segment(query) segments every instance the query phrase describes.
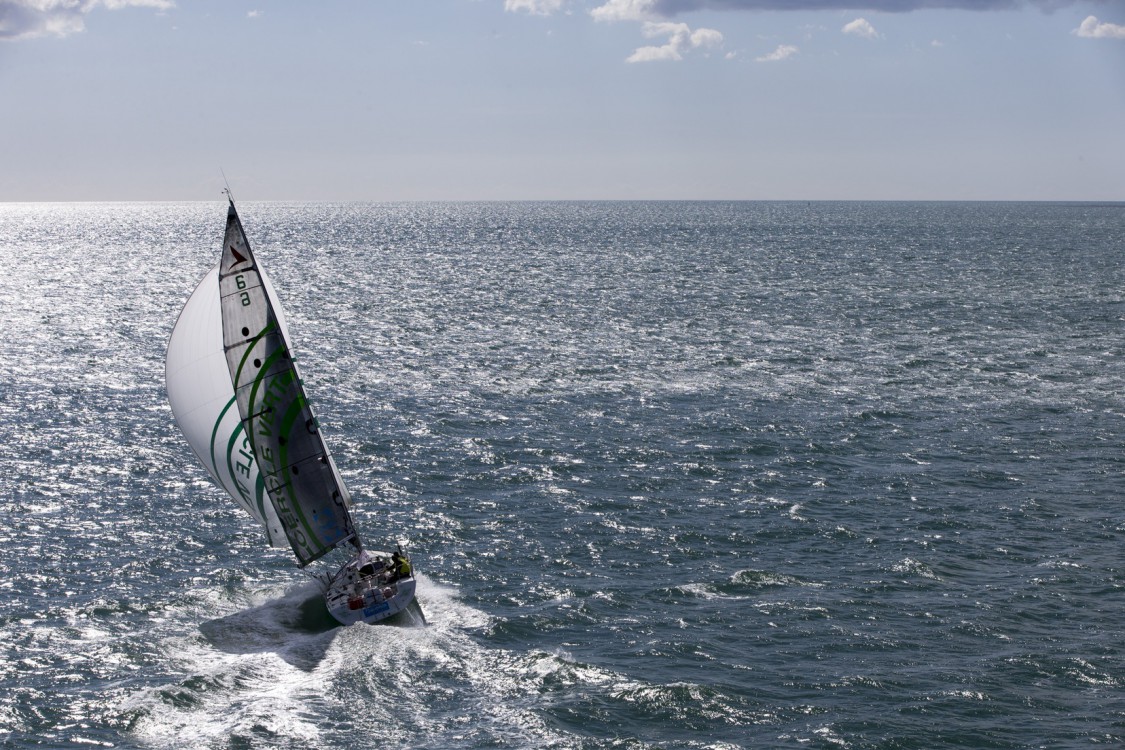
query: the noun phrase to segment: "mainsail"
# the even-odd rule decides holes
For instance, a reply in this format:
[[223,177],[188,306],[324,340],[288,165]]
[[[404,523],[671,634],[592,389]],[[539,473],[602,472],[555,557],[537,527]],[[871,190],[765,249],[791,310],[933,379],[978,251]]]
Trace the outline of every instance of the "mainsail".
[[304,566],[349,539],[358,548],[360,544],[349,513],[350,496],[320,434],[318,423],[309,405],[270,291],[264,282],[232,201],[229,210],[218,276],[223,348],[239,416],[267,493],[300,566]]

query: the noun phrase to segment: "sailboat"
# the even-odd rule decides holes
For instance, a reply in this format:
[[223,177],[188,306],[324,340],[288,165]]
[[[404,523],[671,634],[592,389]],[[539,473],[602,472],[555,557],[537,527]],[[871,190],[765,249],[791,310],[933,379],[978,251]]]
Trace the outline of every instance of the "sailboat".
[[272,285],[253,254],[229,190],[229,206],[220,262],[208,271],[187,300],[169,338],[166,362],[166,384],[169,401],[177,424],[213,481],[262,526],[269,546],[290,547],[301,569],[338,549],[347,562],[312,576],[321,584],[328,612],[339,624],[372,623],[392,617],[412,606],[420,614],[415,601],[416,579],[400,544],[390,553],[365,549],[355,528],[351,514],[352,498],[325,442],[319,424],[309,404],[291,347],[285,318]]

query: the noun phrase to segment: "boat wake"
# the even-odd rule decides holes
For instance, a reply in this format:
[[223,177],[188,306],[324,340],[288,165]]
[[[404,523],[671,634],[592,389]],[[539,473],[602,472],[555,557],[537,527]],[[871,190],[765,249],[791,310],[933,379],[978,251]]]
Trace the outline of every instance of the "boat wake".
[[[487,745],[505,737],[536,745],[555,734],[541,717],[537,699],[528,693],[521,656],[482,645],[475,635],[492,626],[490,617],[459,600],[456,591],[419,576],[419,595],[431,623],[426,627],[414,627],[408,617],[389,624],[333,627],[315,583],[293,588],[240,610],[203,622],[195,634],[177,634],[155,645],[164,671],[180,676],[130,695],[120,707],[131,733],[148,747],[261,748],[269,747],[308,748],[363,746],[370,727],[379,727],[380,744],[393,746],[427,736],[430,746]],[[462,709],[469,694],[481,708],[470,724]]]
[[[239,655],[272,652],[291,665],[306,670],[313,670],[323,658],[336,631],[342,627],[328,612],[322,592],[317,584],[310,582],[288,591],[283,595],[243,610],[201,623],[199,629],[206,641],[213,647],[226,653]],[[380,622],[379,626],[398,627],[421,627],[426,625],[425,617],[416,598],[409,608],[396,617]]]
[[291,665],[307,671],[312,671],[323,658],[338,625],[329,615],[319,586],[311,581],[286,592],[281,596],[243,610],[204,622],[199,626],[199,630],[208,645],[227,654],[238,655],[273,653]]

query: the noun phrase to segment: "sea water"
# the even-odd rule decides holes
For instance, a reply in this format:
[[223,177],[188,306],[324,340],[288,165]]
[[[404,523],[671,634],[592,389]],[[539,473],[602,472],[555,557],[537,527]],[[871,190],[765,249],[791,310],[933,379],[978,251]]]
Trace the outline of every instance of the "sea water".
[[331,626],[313,582],[212,484],[177,430],[164,393],[164,346],[183,301],[219,253],[226,208],[221,202],[174,204],[0,204],[0,745],[12,748],[1000,748],[1121,747],[1125,742],[1125,205],[905,203],[676,203],[240,204],[244,225],[283,302],[310,398],[356,502],[356,526],[373,548],[400,540],[414,559],[427,627]]

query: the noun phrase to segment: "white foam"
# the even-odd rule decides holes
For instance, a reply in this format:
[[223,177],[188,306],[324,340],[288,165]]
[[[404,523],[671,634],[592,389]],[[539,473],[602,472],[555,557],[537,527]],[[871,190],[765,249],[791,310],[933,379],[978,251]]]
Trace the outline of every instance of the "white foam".
[[[163,663],[180,674],[165,685],[147,688],[130,695],[120,707],[132,716],[135,735],[157,749],[226,745],[232,737],[278,747],[336,746],[353,744],[352,732],[379,737],[381,745],[422,740],[437,746],[461,741],[471,734],[530,746],[551,741],[558,732],[540,718],[537,701],[528,699],[547,676],[566,668],[572,678],[601,682],[605,677],[568,667],[564,657],[547,659],[484,647],[471,633],[492,624],[491,617],[459,600],[457,590],[418,575],[418,598],[429,624],[426,628],[360,624],[316,633],[294,627],[300,609],[316,591],[313,584],[256,593],[221,617],[201,623],[197,632],[179,632],[156,644]],[[466,704],[480,707],[469,726],[461,720]]]

